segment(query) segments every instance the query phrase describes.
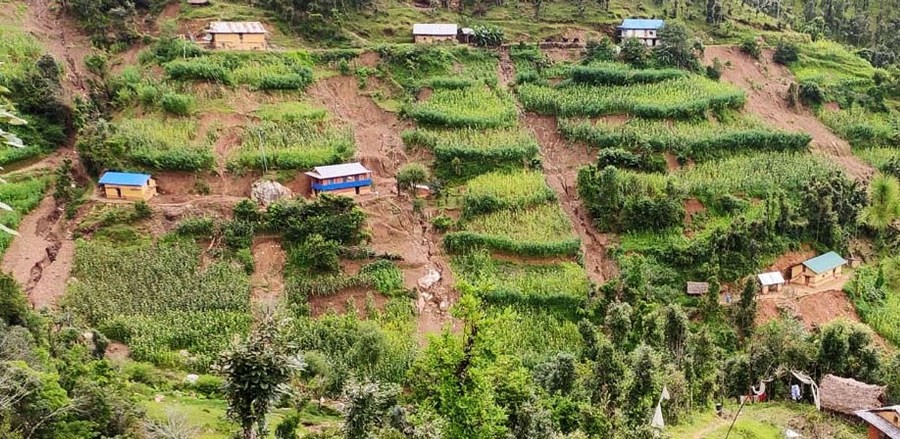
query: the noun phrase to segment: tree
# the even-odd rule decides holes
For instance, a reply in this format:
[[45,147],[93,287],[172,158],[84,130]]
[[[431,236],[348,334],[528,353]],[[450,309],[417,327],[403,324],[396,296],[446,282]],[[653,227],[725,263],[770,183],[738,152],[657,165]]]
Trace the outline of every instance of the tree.
[[658,65],[668,67],[673,67],[696,71],[700,70],[700,65],[691,40],[691,35],[687,27],[683,23],[677,22],[668,22],[658,31],[659,43],[653,50],[653,55],[655,60]]
[[885,230],[895,221],[900,217],[900,184],[896,178],[879,173],[877,173],[870,184],[869,192],[870,204],[863,212],[862,218],[864,222],[876,230],[880,241],[883,240]]
[[301,363],[290,355],[284,342],[278,338],[278,331],[270,316],[267,316],[246,340],[221,355],[217,368],[225,379],[224,391],[228,404],[227,415],[241,425],[242,439],[254,439],[264,437],[268,434],[266,415],[276,400],[283,392],[281,386],[287,382],[293,371],[301,367]]
[[608,329],[613,343],[618,349],[627,350],[632,327],[632,308],[627,302],[617,302],[610,305],[605,320],[605,325]]
[[786,65],[797,60],[799,55],[799,47],[795,43],[783,40],[780,40],[776,47],[773,57],[773,60],[777,63]]
[[664,319],[665,319],[663,332],[666,346],[670,354],[676,363],[680,365],[684,356],[686,343],[689,332],[688,329],[688,319],[682,308],[679,305],[671,304],[665,307]]
[[361,439],[369,437],[373,427],[384,425],[388,422],[390,410],[397,405],[397,398],[401,389],[395,384],[382,384],[375,382],[361,382],[352,381],[344,388],[344,397],[348,401],[344,411],[345,419],[342,429],[347,439]]
[[400,168],[396,175],[396,179],[398,186],[402,189],[413,189],[416,185],[424,183],[429,179],[429,173],[427,167],[420,163],[409,163]]
[[621,45],[621,50],[619,56],[622,61],[637,68],[642,68],[646,66],[647,48],[639,39],[631,37],[625,40]]
[[736,322],[740,335],[746,339],[752,334],[757,308],[756,297],[758,290],[757,282],[752,278],[748,278],[741,293],[736,311]]

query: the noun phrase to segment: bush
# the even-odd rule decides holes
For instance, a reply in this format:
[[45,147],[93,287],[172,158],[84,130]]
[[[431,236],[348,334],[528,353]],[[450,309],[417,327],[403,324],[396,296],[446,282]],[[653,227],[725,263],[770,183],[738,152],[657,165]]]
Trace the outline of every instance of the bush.
[[105,77],[107,70],[107,59],[105,55],[101,54],[92,54],[85,57],[84,62],[89,71],[101,77]]
[[601,150],[598,156],[597,163],[600,168],[604,168],[607,166],[614,166],[618,168],[625,168],[639,170],[649,172],[666,172],[666,163],[664,158],[659,155],[654,155],[647,153],[636,153],[620,148],[606,148]]
[[616,56],[616,47],[610,39],[605,37],[598,40],[589,40],[586,44],[584,64],[592,61],[614,61]]
[[168,76],[173,79],[182,81],[191,80],[195,80],[228,84],[232,84],[233,81],[229,72],[223,67],[212,63],[201,58],[194,60],[177,60],[165,64],[164,68]]
[[504,34],[501,28],[494,26],[486,26],[478,25],[473,28],[474,32],[473,41],[476,46],[485,47],[496,47],[502,45],[504,38]]
[[223,379],[214,375],[202,374],[198,378],[190,387],[190,388],[207,397],[219,397],[222,393],[224,383]]
[[786,65],[790,63],[798,60],[799,54],[799,46],[795,43],[783,40],[780,40],[777,46],[773,58],[775,62]]
[[152,209],[148,203],[142,200],[134,203],[134,219],[139,220],[146,219],[151,217],[153,213]]
[[453,218],[445,214],[441,214],[433,218],[431,222],[435,229],[441,232],[446,232],[452,227],[454,222]]
[[253,235],[255,231],[255,225],[246,221],[234,220],[226,224],[223,231],[223,239],[226,246],[234,251],[251,247]]
[[799,96],[802,101],[808,105],[821,105],[825,100],[824,92],[817,82],[809,81],[805,81],[799,84]]
[[715,81],[719,81],[721,77],[723,70],[723,66],[721,62],[718,58],[715,58],[712,64],[706,67],[706,76],[710,79]]
[[178,224],[175,230],[176,234],[183,236],[210,238],[215,234],[216,225],[213,219],[208,217],[197,217],[195,218],[189,218],[182,221]]
[[312,234],[302,243],[290,252],[290,257],[291,265],[302,270],[318,273],[336,273],[340,272],[340,245],[334,241],[327,240],[318,234]]
[[758,60],[761,57],[762,49],[760,44],[756,37],[749,37],[742,40],[740,47],[741,51]]
[[195,103],[194,97],[190,95],[186,95],[177,93],[165,93],[161,100],[161,107],[167,112],[175,115],[184,116],[191,113]]
[[409,163],[400,168],[396,175],[396,179],[399,186],[404,189],[411,189],[416,185],[426,182],[430,176],[427,168],[425,165],[418,163]]

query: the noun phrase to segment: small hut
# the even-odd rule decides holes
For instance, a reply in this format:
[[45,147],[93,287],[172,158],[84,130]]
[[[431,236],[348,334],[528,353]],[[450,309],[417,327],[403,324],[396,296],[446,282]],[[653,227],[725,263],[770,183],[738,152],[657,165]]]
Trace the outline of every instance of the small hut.
[[311,179],[311,186],[314,197],[322,193],[328,193],[342,195],[355,195],[371,193],[373,184],[372,177],[372,172],[359,163],[350,163],[335,165],[315,167],[313,171],[304,173]]
[[455,24],[439,24],[428,23],[424,24],[413,24],[413,37],[415,43],[430,43],[452,41],[456,41],[459,27]]
[[849,378],[844,378],[829,374],[820,379],[819,391],[822,409],[850,416],[854,416],[857,411],[864,410],[870,410],[882,407],[884,402],[886,387],[868,384]]
[[103,190],[106,198],[113,199],[141,201],[146,201],[156,195],[156,183],[149,174],[130,173],[122,172],[105,172],[101,177],[98,183]]
[[686,294],[690,296],[702,296],[708,293],[710,286],[708,282],[696,282],[688,281],[686,288]]
[[797,266],[792,267],[791,272],[792,281],[799,277],[801,282],[811,287],[815,287],[822,283],[835,278],[843,273],[841,268],[849,262],[836,253],[832,251],[808,260]]
[[781,291],[785,281],[781,273],[776,271],[772,272],[762,273],[757,276],[761,286],[761,294],[765,295],[772,291],[777,293]]
[[867,438],[872,439],[900,439],[900,405],[868,410],[859,410],[855,414],[869,425]]
[[210,47],[214,49],[237,50],[267,50],[267,44],[266,38],[267,32],[260,22],[211,22],[207,31],[210,41]]

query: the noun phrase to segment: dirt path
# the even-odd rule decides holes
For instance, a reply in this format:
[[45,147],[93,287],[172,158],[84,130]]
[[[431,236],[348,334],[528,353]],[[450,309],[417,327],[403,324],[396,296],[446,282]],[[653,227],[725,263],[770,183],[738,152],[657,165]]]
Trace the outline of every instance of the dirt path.
[[581,249],[584,255],[584,266],[591,281],[599,285],[616,275],[617,271],[613,261],[606,257],[606,249],[610,242],[610,236],[596,232],[586,209],[582,205],[577,193],[577,173],[579,168],[594,162],[595,157],[587,148],[577,145],[569,146],[559,135],[555,118],[528,114],[524,118],[525,124],[533,130],[541,147],[543,167],[548,184],[556,191],[562,207],[569,217],[574,229],[582,241]]
[[808,110],[789,107],[786,99],[788,87],[796,80],[786,67],[772,61],[772,51],[765,51],[761,60],[757,61],[733,46],[708,46],[704,53],[705,63],[712,63],[716,57],[723,63],[730,63],[730,67],[724,69],[721,79],[741,87],[748,94],[745,110],[754,114],[776,127],[786,130],[806,132],[812,136],[811,146],[813,151],[826,156],[838,164],[849,174],[855,178],[862,180],[868,179],[874,171],[870,166],[853,155],[848,143],[834,134]]
[[35,309],[48,308],[54,306],[56,302],[65,292],[66,282],[71,271],[74,254],[74,242],[65,227],[66,222],[57,208],[52,197],[47,196],[37,208],[24,218],[18,229],[20,235],[13,240],[3,257],[2,270],[10,273],[24,289],[25,294]]
[[353,127],[357,148],[357,158],[375,173],[375,186],[377,194],[361,198],[360,205],[367,215],[367,225],[372,234],[371,246],[376,252],[400,255],[404,259],[398,264],[403,273],[405,287],[418,290],[417,308],[419,312],[418,333],[423,341],[426,334],[439,332],[451,318],[448,309],[459,297],[455,290],[449,263],[424,213],[413,213],[412,202],[407,196],[399,197],[394,194],[395,181],[394,174],[404,164],[410,162],[399,133],[409,125],[399,120],[394,114],[384,111],[359,90],[354,77],[334,77],[317,82],[308,92],[313,100]]
[[89,39],[84,35],[71,18],[62,11],[53,0],[26,0],[27,10],[23,22],[24,30],[38,39],[45,50],[64,66],[64,78],[62,84],[67,98],[70,102],[75,95],[85,94],[86,89],[84,81],[88,73],[83,61],[85,57],[91,53],[92,47]]
[[497,69],[497,75],[499,79],[499,84],[503,87],[507,89],[509,88],[509,84],[515,81],[515,72],[510,56],[508,47],[503,47],[499,50],[500,60]]

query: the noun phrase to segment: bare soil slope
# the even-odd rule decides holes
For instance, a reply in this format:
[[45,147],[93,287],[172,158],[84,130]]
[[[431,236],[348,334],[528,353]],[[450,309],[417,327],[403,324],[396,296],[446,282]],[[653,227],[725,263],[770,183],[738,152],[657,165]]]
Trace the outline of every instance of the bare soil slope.
[[721,79],[743,88],[747,94],[746,111],[753,113],[774,126],[786,130],[806,132],[812,136],[811,149],[832,159],[855,178],[864,180],[870,177],[874,171],[870,166],[852,155],[849,144],[834,134],[820,121],[806,109],[789,107],[786,99],[789,86],[795,79],[786,67],[772,61],[772,50],[765,51],[760,60],[756,60],[732,46],[708,46],[704,53],[705,63],[710,64],[717,58],[722,62],[731,64],[723,72]]
[[88,73],[83,61],[85,57],[91,53],[92,47],[89,39],[79,29],[72,18],[66,15],[53,0],[26,0],[28,7],[23,22],[24,30],[37,38],[45,49],[59,62],[63,65],[65,74],[63,87],[70,101],[75,94],[83,93],[86,89],[83,81]]

